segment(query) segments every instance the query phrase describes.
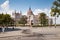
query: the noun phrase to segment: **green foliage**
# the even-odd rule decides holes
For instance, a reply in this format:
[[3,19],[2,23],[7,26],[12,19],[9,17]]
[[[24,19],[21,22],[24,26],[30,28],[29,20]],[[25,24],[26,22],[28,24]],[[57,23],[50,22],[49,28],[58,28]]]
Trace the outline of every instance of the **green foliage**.
[[53,16],[57,15],[58,18],[60,14],[60,0],[55,0],[53,3],[53,7],[51,9],[51,16]]
[[2,27],[7,26],[10,24],[15,22],[12,22],[13,20],[9,14],[0,14],[0,26],[4,26]]
[[40,25],[32,25],[32,27],[48,27],[49,25],[42,26]]
[[27,17],[26,16],[22,16],[20,19],[19,24],[24,24],[24,26],[27,22]]
[[60,0],[55,0],[53,3],[53,7],[51,9],[51,16],[55,16],[55,28],[56,26],[56,17],[59,17],[60,13]]
[[46,18],[46,14],[44,13],[40,13],[39,19],[41,26],[44,26],[48,24],[48,19]]

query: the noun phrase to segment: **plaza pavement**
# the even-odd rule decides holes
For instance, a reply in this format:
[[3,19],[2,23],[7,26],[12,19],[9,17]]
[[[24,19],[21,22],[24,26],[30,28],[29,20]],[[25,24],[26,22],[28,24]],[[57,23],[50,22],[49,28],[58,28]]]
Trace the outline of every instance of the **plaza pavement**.
[[[21,29],[21,30],[18,30],[18,31],[9,31],[9,32],[4,32],[4,33],[2,32],[2,33],[0,33],[0,40],[9,40],[10,39],[10,40],[60,40],[60,27],[57,27],[55,28],[55,27],[15,27]],[[24,30],[24,29],[30,29],[31,32],[32,32],[31,34],[24,34],[24,33],[22,33],[22,30]],[[33,34],[32,34],[33,33]],[[33,35],[33,36],[32,36]]]

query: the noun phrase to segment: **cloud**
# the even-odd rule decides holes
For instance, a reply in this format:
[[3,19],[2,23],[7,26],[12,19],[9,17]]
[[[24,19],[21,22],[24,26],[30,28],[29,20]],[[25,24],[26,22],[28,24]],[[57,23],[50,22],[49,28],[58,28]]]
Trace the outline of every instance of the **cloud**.
[[47,14],[47,16],[50,16],[50,10],[46,8],[44,9],[35,9],[33,13],[36,15],[38,15],[38,13],[42,13],[43,12]]
[[2,4],[1,5],[2,10],[7,11],[9,10],[9,0],[7,0]]
[[44,12],[40,9],[35,9],[33,13],[36,15],[39,13]]
[[[35,9],[33,13],[36,15],[39,15],[37,14],[43,12],[47,14],[47,16],[50,16],[48,17],[53,19],[53,24],[55,24],[55,17],[51,17],[50,15],[51,9],[50,9],[44,8],[46,9]],[[56,24],[60,24],[60,23],[59,20],[60,22],[60,18],[59,16],[56,20]]]
[[12,12],[15,10],[10,9],[9,5],[10,7],[9,2],[9,0],[6,0],[5,2],[0,5],[1,11],[0,9],[0,13],[4,12],[2,13],[6,14],[6,13],[11,15],[12,17]]

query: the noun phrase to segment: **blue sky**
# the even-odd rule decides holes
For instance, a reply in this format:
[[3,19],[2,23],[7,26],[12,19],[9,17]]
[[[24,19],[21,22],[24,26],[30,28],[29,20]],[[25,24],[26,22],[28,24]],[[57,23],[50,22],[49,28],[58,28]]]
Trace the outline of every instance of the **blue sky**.
[[[54,0],[0,0],[0,13],[4,12],[5,14],[6,12],[12,15],[12,11],[13,13],[15,9],[17,11],[22,11],[22,14],[27,14],[27,12],[29,8],[30,6],[32,10],[35,15],[37,15],[37,13],[44,12],[49,16],[50,16],[50,12],[49,14],[50,10],[51,6],[52,8],[52,2],[53,4]],[[57,24],[60,24],[59,20],[60,22],[60,17],[58,18],[57,19]]]
[[39,8],[43,9],[46,8],[50,9],[51,6],[53,1],[55,0],[10,0],[10,6],[13,10],[14,9],[18,10],[16,9],[21,10],[25,9],[25,10],[29,8],[30,5],[32,9]]
[[[50,9],[54,0],[9,0],[9,3],[10,9],[17,10],[21,10],[23,12],[27,11],[30,6],[34,12],[35,9],[46,9],[44,8]],[[4,3],[6,0],[0,0],[0,5]]]

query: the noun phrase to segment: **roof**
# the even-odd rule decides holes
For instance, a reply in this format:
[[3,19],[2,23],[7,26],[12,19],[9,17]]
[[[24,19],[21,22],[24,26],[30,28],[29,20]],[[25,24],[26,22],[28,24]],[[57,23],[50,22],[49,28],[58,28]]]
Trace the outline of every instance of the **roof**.
[[34,15],[30,7],[27,13],[27,15]]

